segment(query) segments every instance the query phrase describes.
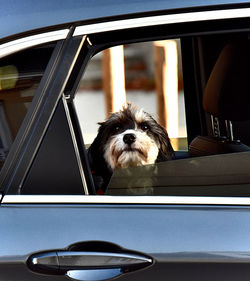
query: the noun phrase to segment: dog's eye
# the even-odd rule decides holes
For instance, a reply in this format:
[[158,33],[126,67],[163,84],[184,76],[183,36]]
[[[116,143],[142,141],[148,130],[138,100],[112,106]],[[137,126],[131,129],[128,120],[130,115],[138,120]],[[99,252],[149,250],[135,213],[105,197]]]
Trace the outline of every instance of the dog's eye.
[[113,132],[117,132],[121,130],[121,126],[119,125],[115,125],[113,130],[115,131]]
[[144,123],[143,122],[140,126],[143,131],[147,131],[149,128],[150,127],[146,124]]

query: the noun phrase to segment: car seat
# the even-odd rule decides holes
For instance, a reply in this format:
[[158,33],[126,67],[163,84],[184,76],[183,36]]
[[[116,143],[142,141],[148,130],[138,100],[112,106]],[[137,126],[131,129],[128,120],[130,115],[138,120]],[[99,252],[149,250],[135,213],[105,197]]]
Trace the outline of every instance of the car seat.
[[[211,115],[212,130],[213,132],[211,136],[198,136],[190,143],[189,150],[190,156],[201,156],[235,152],[250,151],[250,147],[244,144],[239,140],[234,138],[233,132],[232,121],[244,121],[250,119],[250,44],[249,40],[241,40],[241,41],[228,44],[223,48],[219,56],[208,80],[203,97],[203,107],[205,112]],[[222,124],[225,129],[224,132],[220,128]]]

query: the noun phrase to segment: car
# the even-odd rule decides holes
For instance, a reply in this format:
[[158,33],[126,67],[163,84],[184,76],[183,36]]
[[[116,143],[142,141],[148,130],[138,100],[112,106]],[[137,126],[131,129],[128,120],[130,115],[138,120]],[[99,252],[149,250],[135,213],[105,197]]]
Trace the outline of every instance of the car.
[[[39,280],[133,280],[161,281],[172,280],[249,280],[250,266],[250,98],[249,92],[250,46],[249,35],[250,3],[246,1],[225,0],[189,1],[178,0],[110,1],[18,1],[2,2],[0,36],[0,230],[0,280],[6,281]],[[95,176],[87,150],[97,133],[96,122],[102,122],[105,117],[105,103],[101,83],[101,57],[110,48],[122,46],[125,54],[127,94],[133,102],[144,106],[148,112],[157,115],[155,92],[156,80],[164,72],[155,73],[153,52],[165,42],[174,42],[179,58],[178,76],[179,80],[179,118],[181,127],[175,136],[166,126],[175,151],[175,159],[154,164],[115,170],[104,194],[96,194]],[[160,63],[164,65],[163,57],[167,54],[162,52]]]

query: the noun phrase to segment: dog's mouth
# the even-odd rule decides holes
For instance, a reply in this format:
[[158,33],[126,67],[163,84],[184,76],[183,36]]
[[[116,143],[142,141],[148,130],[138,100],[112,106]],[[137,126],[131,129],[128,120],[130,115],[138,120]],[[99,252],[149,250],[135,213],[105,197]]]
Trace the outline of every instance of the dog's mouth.
[[140,149],[131,147],[132,146],[128,146],[122,150],[119,151],[119,153],[117,153],[117,160],[121,155],[122,153],[126,152],[139,153],[143,158],[147,159],[147,155],[146,151],[144,151]]
[[116,164],[115,163],[115,168],[125,168],[130,166],[134,166],[143,165],[141,164],[147,161],[148,154],[147,156],[147,151],[144,152],[143,150],[137,148],[133,148],[129,146],[117,151],[113,151],[114,161]]

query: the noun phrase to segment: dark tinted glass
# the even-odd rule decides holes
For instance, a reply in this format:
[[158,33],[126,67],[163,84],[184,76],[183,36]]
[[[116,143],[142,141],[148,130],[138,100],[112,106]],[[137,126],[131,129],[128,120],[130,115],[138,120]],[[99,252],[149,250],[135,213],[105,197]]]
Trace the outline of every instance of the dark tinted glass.
[[43,75],[55,45],[53,44],[48,44],[28,49],[1,59],[0,62],[0,167],[2,167],[17,133],[26,114],[35,92]]

